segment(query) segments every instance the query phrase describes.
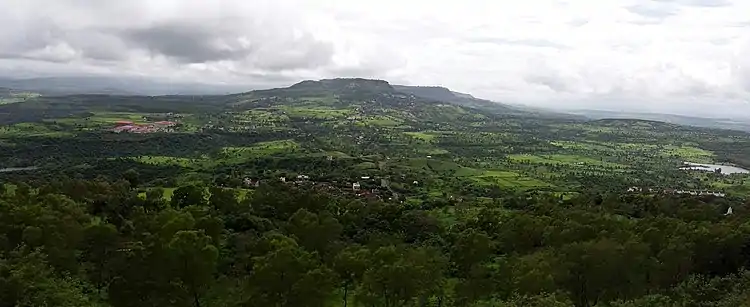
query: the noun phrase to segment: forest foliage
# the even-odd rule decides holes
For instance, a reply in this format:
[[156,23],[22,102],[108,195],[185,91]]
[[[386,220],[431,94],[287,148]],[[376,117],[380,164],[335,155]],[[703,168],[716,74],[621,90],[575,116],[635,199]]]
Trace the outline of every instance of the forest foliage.
[[[743,206],[724,199],[636,195],[582,195],[565,201],[547,194],[528,197],[508,195],[483,203],[464,203],[449,207],[439,203],[421,208],[329,194],[315,189],[279,184],[263,185],[240,202],[234,190],[217,187],[184,186],[177,189],[169,202],[154,192],[141,198],[133,188],[130,181],[73,180],[50,182],[33,188],[22,183],[13,191],[5,191],[0,201],[0,306],[451,306],[742,306],[749,297],[750,274],[745,270],[750,260],[750,213]],[[734,215],[724,216],[728,206],[735,206]]]

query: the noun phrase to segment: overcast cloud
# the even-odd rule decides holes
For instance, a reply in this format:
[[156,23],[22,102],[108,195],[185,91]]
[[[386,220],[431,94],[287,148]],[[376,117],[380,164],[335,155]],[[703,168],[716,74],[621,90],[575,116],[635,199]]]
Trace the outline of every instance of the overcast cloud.
[[249,0],[0,0],[0,75],[29,77],[68,74],[136,75],[180,81],[217,82],[247,85],[248,89],[288,85],[301,80],[334,77],[361,77],[386,79],[394,83],[443,86],[493,100],[538,105],[657,111],[704,110],[707,115],[750,113],[750,0],[530,0],[526,1],[378,0]]

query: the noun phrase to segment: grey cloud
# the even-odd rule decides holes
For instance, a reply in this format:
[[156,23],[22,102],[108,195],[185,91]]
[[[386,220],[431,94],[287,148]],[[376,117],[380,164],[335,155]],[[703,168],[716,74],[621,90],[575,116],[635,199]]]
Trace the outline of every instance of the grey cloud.
[[203,20],[175,20],[138,28],[120,31],[118,35],[132,48],[147,50],[154,55],[162,55],[183,64],[225,61],[235,61],[250,65],[255,68],[275,71],[313,68],[329,64],[334,54],[334,49],[331,43],[318,40],[307,32],[297,33],[287,28],[259,25],[245,22],[239,19],[227,18],[220,20],[215,19]]
[[243,46],[236,41],[230,41],[231,37],[227,37],[218,31],[203,25],[184,23],[164,23],[142,28],[124,30],[120,34],[125,41],[133,47],[146,49],[154,53],[175,59],[180,62],[187,63],[202,63],[223,60],[237,60],[251,52],[250,46]]

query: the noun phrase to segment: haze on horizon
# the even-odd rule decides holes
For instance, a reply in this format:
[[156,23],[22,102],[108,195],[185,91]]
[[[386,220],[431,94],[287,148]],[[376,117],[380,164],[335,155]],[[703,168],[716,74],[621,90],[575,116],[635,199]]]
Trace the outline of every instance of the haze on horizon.
[[252,89],[286,86],[305,79],[355,77],[383,79],[395,84],[438,85],[495,101],[558,108],[577,108],[742,117],[750,117],[750,102],[750,0],[615,0],[593,1],[533,0],[520,2],[471,0],[457,1],[232,0],[130,0],[6,0],[0,3],[0,77],[81,76],[89,75],[134,76],[179,82],[223,83]]

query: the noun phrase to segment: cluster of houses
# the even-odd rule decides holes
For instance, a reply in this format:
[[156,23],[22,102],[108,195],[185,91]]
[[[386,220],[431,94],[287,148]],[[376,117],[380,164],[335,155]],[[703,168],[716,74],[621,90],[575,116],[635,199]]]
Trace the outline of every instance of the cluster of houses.
[[[380,188],[367,188],[360,181],[340,184],[336,181],[332,182],[317,182],[311,181],[309,176],[301,174],[292,179],[284,177],[279,177],[278,181],[285,184],[304,185],[313,185],[317,188],[325,190],[332,190],[345,191],[349,186],[351,192],[360,197],[373,200],[380,200],[387,199],[389,200],[398,199],[398,194],[389,187],[387,179],[380,179]],[[252,188],[256,188],[260,186],[261,180],[257,180],[250,178],[244,178],[243,182],[246,187]],[[368,176],[364,176],[360,178],[362,182],[373,181],[376,179]]]
[[168,121],[159,121],[151,123],[143,124],[138,124],[131,121],[117,121],[112,131],[116,133],[144,133],[167,132],[174,132],[174,127],[178,125],[176,122]]
[[[682,190],[666,189],[661,192],[668,194],[688,195],[697,196],[709,196],[722,197],[726,197],[726,193],[714,191],[710,191],[702,190],[701,191],[695,190]],[[640,193],[647,192],[652,193],[656,191],[652,188],[630,187],[626,192],[633,193]]]

